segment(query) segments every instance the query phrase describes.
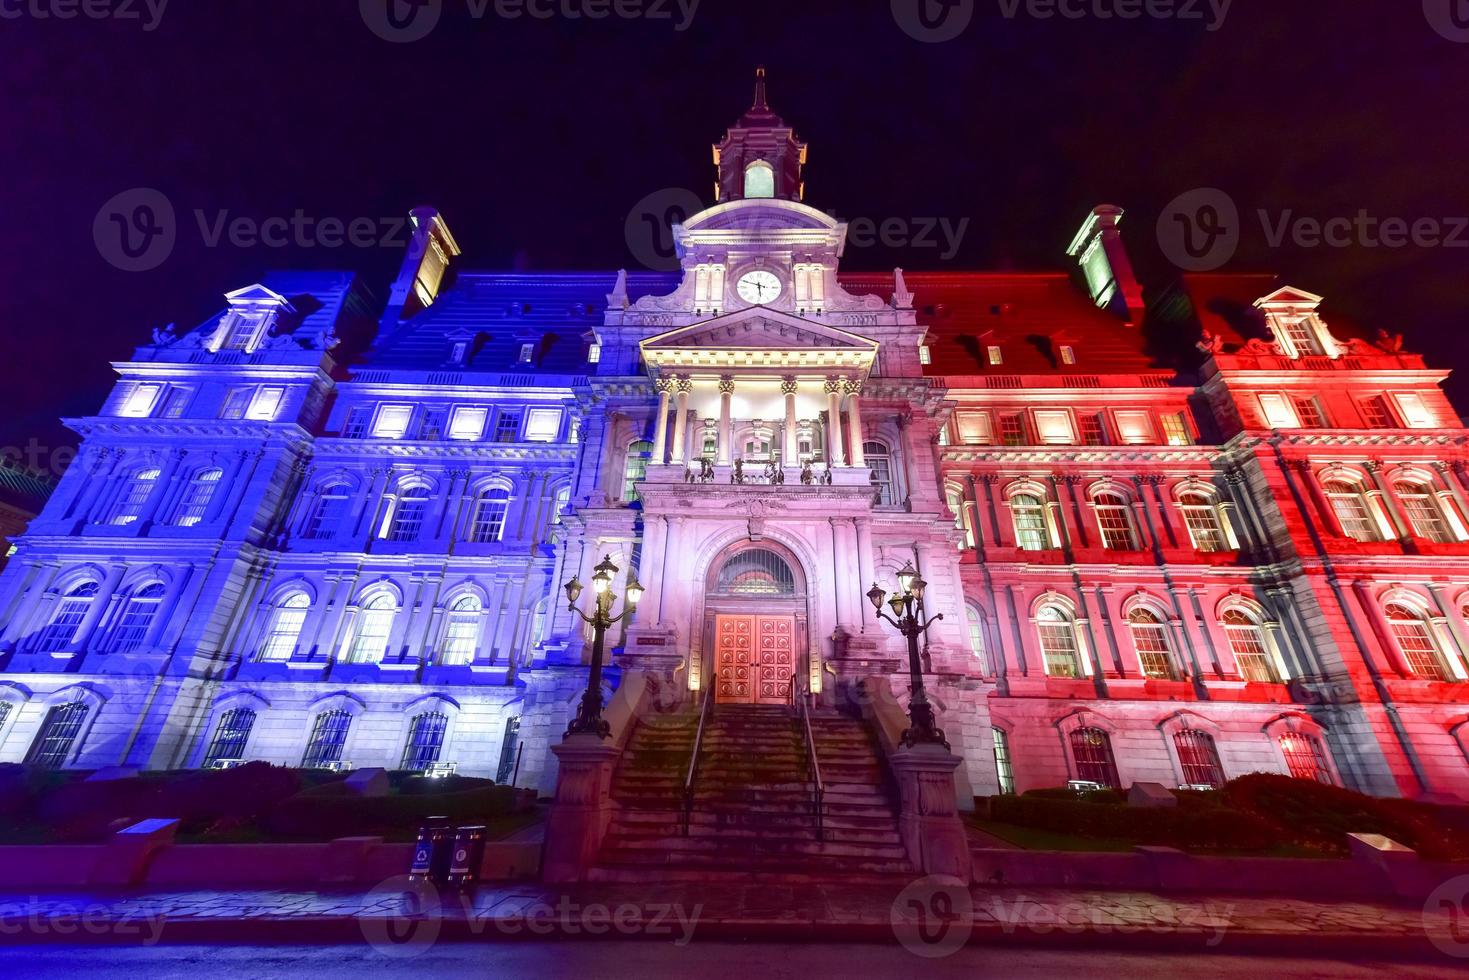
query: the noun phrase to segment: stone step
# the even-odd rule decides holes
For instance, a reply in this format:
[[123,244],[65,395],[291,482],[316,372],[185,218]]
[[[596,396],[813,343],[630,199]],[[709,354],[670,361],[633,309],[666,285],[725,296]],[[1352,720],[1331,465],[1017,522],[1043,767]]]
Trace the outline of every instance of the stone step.
[[683,868],[640,865],[602,864],[588,869],[588,880],[603,883],[639,884],[696,882],[718,884],[799,885],[833,884],[862,885],[893,885],[903,877],[911,878],[916,873],[908,865],[899,870],[864,872],[840,872],[825,864],[816,863],[808,870],[793,870],[789,867],[776,871],[746,868],[718,867]]
[[[608,841],[624,843],[634,841],[656,843],[674,838],[682,840],[725,841],[725,846],[754,846],[758,850],[762,843],[789,841],[816,842],[815,819],[807,815],[801,824],[786,825],[776,828],[767,828],[738,825],[724,827],[691,823],[689,836],[684,837],[681,824],[627,824],[614,820],[609,828]],[[826,843],[867,847],[902,848],[901,836],[896,830],[874,831],[859,831],[833,826],[824,821],[822,828]]]
[[609,834],[605,847],[609,855],[620,855],[624,860],[635,853],[676,855],[680,858],[729,857],[760,859],[769,856],[807,856],[875,861],[897,861],[906,859],[906,852],[900,842],[869,843],[841,841],[819,841],[815,839],[813,834],[806,838],[743,837],[723,836],[627,836]]
[[[696,809],[690,814],[690,827],[758,827],[807,826],[812,818],[809,809],[803,813],[712,812]],[[893,812],[889,811],[878,813],[836,813],[828,809],[824,816],[825,825],[829,828],[855,832],[896,832]],[[627,827],[656,827],[681,823],[681,810],[675,807],[659,810],[624,809],[614,812],[613,821]]]
[[605,850],[603,865],[620,866],[669,867],[680,870],[721,870],[751,873],[802,874],[827,878],[834,875],[871,874],[912,874],[911,866],[906,857],[885,859],[814,855],[773,854],[750,855],[737,852],[715,853],[642,851],[617,848]]

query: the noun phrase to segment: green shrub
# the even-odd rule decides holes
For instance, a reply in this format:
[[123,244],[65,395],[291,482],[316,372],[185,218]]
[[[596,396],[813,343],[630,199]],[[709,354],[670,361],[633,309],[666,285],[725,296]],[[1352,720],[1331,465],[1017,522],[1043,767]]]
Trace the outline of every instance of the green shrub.
[[443,816],[457,822],[488,820],[512,812],[516,805],[515,793],[512,787],[492,785],[455,793],[396,795],[368,798],[311,791],[301,793],[276,805],[262,823],[269,832],[283,837],[325,839],[344,836],[401,835],[414,829],[428,817]]
[[1063,787],[1053,787],[1028,790],[1023,796],[1031,798],[1046,799],[1105,804],[1120,804],[1126,802],[1125,794],[1118,790],[1109,788],[1079,791]]
[[1277,842],[1278,831],[1270,822],[1215,806],[1191,805],[1174,808],[1145,808],[1116,803],[1088,802],[1028,793],[1021,797],[992,797],[990,812],[993,820],[1079,837],[1191,849],[1222,850],[1266,850]]

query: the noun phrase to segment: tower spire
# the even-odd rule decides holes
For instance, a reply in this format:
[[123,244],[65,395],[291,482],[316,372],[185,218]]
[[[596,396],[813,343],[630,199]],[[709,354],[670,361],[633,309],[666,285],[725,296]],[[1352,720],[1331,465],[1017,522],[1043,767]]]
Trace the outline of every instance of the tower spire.
[[767,100],[766,85],[766,68],[762,65],[757,67],[756,73],[755,94],[752,111],[761,112],[768,112],[769,108]]

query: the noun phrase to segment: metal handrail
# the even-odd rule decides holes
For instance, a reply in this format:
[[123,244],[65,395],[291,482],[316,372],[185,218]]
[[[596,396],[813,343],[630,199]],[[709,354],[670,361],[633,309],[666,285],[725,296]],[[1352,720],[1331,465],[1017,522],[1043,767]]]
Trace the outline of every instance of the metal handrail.
[[690,836],[690,823],[694,797],[693,790],[705,730],[714,700],[706,690],[703,695],[695,737],[683,787],[681,826],[681,836]]
[[810,720],[809,702],[812,696],[808,687],[797,694],[795,684],[792,684],[793,700],[798,701],[798,709],[800,713],[808,761],[812,776],[812,804],[815,822],[817,840],[824,842],[824,784]]

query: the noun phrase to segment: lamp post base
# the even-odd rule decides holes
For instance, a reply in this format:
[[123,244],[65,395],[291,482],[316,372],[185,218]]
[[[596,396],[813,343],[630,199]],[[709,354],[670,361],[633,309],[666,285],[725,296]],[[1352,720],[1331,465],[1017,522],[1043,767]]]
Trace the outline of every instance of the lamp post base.
[[900,835],[915,869],[925,874],[951,875],[967,883],[972,880],[972,864],[968,839],[956,804],[955,773],[963,760],[940,744],[928,743],[901,748],[891,754],[890,762],[900,790],[901,804],[899,824]]

